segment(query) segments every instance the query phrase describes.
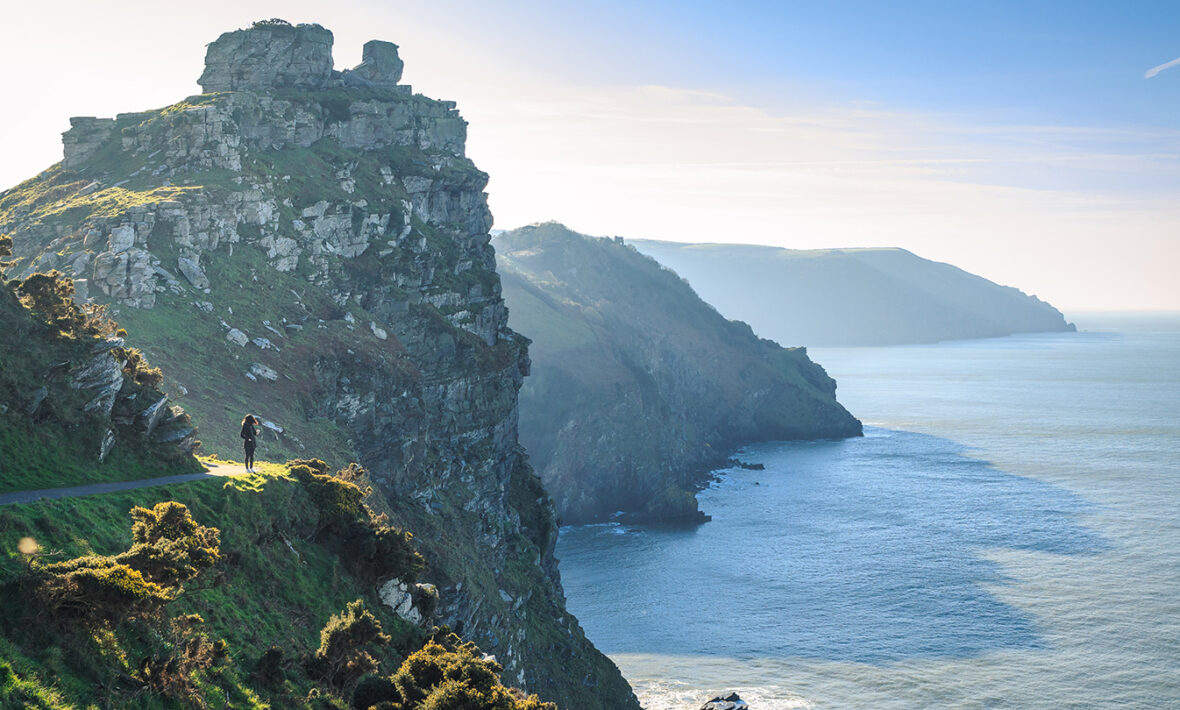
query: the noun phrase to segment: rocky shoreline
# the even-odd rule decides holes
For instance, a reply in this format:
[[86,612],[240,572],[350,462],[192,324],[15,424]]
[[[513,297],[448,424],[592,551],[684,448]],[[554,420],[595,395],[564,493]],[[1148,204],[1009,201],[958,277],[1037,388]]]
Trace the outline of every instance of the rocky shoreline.
[[736,692],[732,692],[727,695],[718,695],[707,701],[698,710],[749,710],[749,706]]

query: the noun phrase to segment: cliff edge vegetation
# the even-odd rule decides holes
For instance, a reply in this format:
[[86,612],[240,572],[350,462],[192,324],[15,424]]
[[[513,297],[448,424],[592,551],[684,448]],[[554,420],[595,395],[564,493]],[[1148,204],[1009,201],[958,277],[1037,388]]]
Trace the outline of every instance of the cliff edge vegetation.
[[380,505],[355,465],[331,475],[321,461],[309,460],[263,466],[264,472],[111,494],[4,506],[0,515],[0,708],[211,708],[340,710],[377,707],[381,710],[444,707],[447,700],[482,710],[557,710],[555,706],[506,687],[499,681],[500,666],[447,630],[430,625],[438,599],[433,586],[414,583],[426,566],[410,535],[393,527],[368,504]]
[[694,493],[707,470],[724,462],[735,447],[755,441],[860,436],[862,425],[835,400],[836,383],[800,348],[784,348],[756,336],[747,324],[723,318],[674,273],[619,240],[581,236],[554,222],[501,233],[494,241],[512,326],[532,339],[533,369],[521,392],[521,438],[565,522],[591,522],[625,511],[650,520],[701,520]]

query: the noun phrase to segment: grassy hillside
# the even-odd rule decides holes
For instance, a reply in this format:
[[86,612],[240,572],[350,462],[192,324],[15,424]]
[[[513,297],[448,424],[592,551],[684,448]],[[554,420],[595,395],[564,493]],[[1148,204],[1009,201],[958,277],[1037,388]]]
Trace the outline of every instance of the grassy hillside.
[[1014,288],[999,285],[947,264],[927,260],[901,249],[857,249],[793,250],[761,246],[718,244],[683,244],[645,240],[630,240],[635,247],[684,277],[703,298],[728,317],[748,321],[759,334],[786,345],[876,345],[933,342],[952,339],[1002,336],[1019,332],[1070,331],[1074,329],[1054,307]]
[[[346,528],[325,527],[341,514],[326,502],[321,485],[285,466],[264,465],[260,474],[0,508],[0,708],[334,708],[363,707],[360,693],[390,687],[387,679],[431,634],[393,613],[377,596],[372,569],[357,560],[364,552],[364,532],[369,513],[357,508]],[[199,524],[220,530],[219,560],[185,587],[178,597],[156,609],[137,607],[117,619],[98,621],[53,616],[40,600],[37,584],[55,563],[87,555],[113,555],[132,546],[130,511],[137,506],[149,508],[167,500],[184,504]],[[331,618],[359,599],[388,638],[365,644],[367,670],[346,682],[330,678],[323,667],[323,630]],[[497,704],[476,700],[466,708],[541,708],[537,703]],[[113,597],[94,595],[95,607],[114,606]],[[384,572],[412,578],[412,570],[394,568]],[[371,494],[367,502],[379,509],[383,503]],[[397,708],[424,707],[421,699]]]
[[799,348],[785,349],[755,336],[746,324],[727,320],[700,299],[680,277],[629,247],[612,241],[581,236],[553,223],[503,233],[495,241],[512,326],[531,338],[532,371],[521,393],[521,438],[566,521],[596,520],[620,510],[658,519],[698,519],[693,491],[703,469],[720,463],[734,446],[752,441],[850,436],[860,434],[860,424],[835,401],[835,382]]

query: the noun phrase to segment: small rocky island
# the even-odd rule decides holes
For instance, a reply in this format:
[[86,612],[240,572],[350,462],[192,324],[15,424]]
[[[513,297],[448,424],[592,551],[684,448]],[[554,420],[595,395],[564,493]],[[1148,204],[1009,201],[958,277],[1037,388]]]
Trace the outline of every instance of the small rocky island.
[[749,705],[739,697],[738,693],[731,693],[723,696],[719,695],[706,702],[699,710],[749,710]]

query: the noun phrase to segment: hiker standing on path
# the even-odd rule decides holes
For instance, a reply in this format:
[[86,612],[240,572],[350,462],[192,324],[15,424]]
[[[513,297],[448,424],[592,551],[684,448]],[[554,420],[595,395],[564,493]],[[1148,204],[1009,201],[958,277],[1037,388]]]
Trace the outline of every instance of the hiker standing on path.
[[256,448],[256,443],[257,433],[255,426],[259,421],[251,414],[247,414],[243,420],[240,436],[244,441],[245,459],[246,471],[253,474],[254,456]]

